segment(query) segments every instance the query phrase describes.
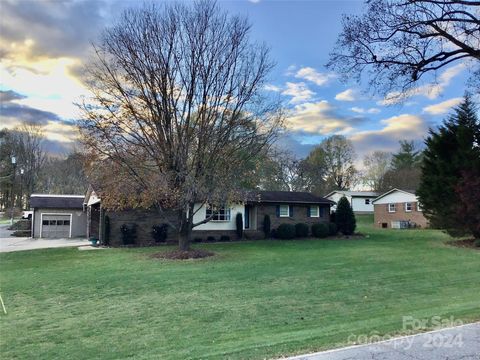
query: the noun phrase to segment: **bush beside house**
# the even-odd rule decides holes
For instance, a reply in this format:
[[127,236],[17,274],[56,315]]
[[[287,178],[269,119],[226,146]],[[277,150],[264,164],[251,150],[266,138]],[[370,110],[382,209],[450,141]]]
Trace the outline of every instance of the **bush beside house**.
[[340,232],[344,235],[351,235],[354,233],[356,226],[356,221],[354,213],[352,208],[346,197],[342,197],[338,202],[336,211],[335,218],[337,229]]
[[308,237],[309,233],[309,228],[307,224],[303,223],[297,223],[295,226],[295,231],[296,237],[301,238],[303,238]]
[[329,226],[328,224],[318,223],[320,224],[316,224],[312,225],[312,233],[314,237],[320,238],[324,238],[328,236],[329,234]]

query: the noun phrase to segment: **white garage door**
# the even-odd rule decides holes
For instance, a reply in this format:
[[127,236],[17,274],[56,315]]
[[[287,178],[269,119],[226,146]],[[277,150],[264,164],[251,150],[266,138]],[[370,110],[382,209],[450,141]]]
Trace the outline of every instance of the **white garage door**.
[[68,238],[70,235],[70,230],[71,224],[70,215],[48,215],[44,214],[42,217],[42,223],[41,238]]

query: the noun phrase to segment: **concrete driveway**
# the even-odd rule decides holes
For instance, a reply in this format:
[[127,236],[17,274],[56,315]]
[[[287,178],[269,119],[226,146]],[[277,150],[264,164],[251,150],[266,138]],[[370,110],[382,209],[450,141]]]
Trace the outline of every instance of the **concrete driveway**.
[[89,241],[86,239],[35,239],[27,237],[13,237],[9,235],[13,232],[7,229],[9,225],[0,225],[0,252],[8,252],[28,250],[64,247],[70,247],[90,245]]
[[443,329],[415,335],[396,338],[386,341],[363,345],[354,346],[298,356],[288,358],[287,360],[370,360],[458,360],[480,360],[480,322],[477,323],[469,324],[447,329]]

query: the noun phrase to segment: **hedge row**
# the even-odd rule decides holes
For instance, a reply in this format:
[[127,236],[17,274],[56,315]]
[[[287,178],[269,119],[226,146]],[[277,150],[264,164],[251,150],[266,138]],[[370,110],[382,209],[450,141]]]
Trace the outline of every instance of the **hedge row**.
[[311,232],[308,225],[304,223],[298,223],[294,225],[290,224],[282,224],[275,230],[271,231],[271,236],[280,239],[284,239],[303,238],[308,237],[310,233],[315,237],[322,238],[329,236],[333,236],[337,234],[337,227],[335,223],[323,223],[313,224],[311,227]]

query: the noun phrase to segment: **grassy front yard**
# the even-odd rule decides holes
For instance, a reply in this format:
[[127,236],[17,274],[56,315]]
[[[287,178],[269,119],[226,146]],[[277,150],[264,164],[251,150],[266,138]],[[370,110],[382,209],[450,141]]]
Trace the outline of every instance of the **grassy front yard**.
[[370,237],[360,240],[263,241],[243,243],[201,245],[219,254],[213,258],[182,262],[151,260],[148,255],[159,250],[155,248],[79,251],[75,249],[54,249],[0,254],[1,293],[8,311],[7,315],[0,314],[0,332],[1,358],[123,359],[250,358],[268,358],[334,347],[346,343],[349,334],[394,333],[401,331],[403,315],[424,318],[453,316],[466,322],[480,319],[480,251],[450,247],[443,244],[449,236],[433,230],[374,230],[364,222],[359,229]]

